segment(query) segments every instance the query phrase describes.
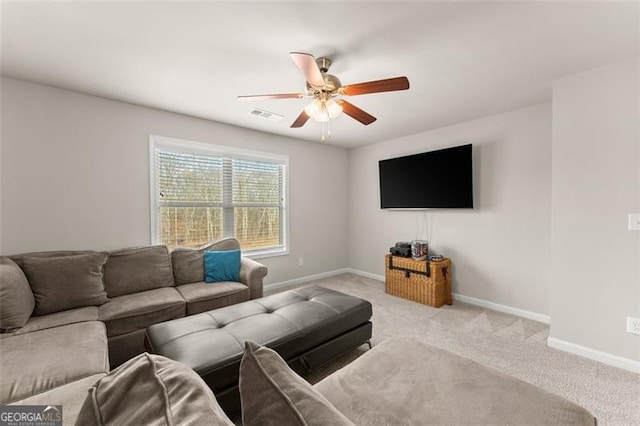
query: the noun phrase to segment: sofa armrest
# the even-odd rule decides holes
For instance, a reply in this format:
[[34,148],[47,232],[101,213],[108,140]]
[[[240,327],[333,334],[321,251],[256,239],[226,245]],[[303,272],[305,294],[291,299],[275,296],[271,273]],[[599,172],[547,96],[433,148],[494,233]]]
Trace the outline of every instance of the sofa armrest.
[[268,271],[267,267],[258,262],[242,256],[241,260],[240,275],[240,282],[248,286],[250,290],[250,299],[254,299],[263,297],[263,280]]

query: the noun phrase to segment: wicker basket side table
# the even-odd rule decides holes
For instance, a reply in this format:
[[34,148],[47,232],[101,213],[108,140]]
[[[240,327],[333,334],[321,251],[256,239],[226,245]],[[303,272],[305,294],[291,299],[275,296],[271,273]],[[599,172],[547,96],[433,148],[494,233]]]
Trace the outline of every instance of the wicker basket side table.
[[385,287],[386,293],[434,307],[440,307],[445,304],[452,305],[451,278],[451,260],[447,258],[439,262],[427,261],[419,261],[409,258],[398,257],[387,254],[385,258]]

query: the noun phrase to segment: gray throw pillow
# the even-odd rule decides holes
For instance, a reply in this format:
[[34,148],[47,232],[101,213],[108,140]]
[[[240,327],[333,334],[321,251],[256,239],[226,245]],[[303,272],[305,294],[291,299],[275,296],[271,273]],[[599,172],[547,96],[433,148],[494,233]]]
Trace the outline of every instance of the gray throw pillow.
[[245,350],[240,367],[239,385],[242,407],[242,420],[244,426],[267,425],[354,425],[307,382],[295,373],[277,353],[271,349],[256,344],[252,342],[246,342]]
[[193,370],[180,363],[158,355],[144,353],[128,361],[99,380],[91,387],[78,416],[75,424],[83,426],[106,425],[219,425],[229,426],[233,425],[217,402],[211,390]]
[[24,326],[34,310],[35,303],[33,295],[26,277],[23,272],[17,264],[7,257],[0,257],[0,332],[9,332]]
[[108,301],[103,282],[103,267],[108,255],[103,252],[91,252],[85,254],[55,257],[23,257],[23,266],[25,274],[28,279],[35,298],[35,308],[34,315],[42,315],[87,306],[98,306]]

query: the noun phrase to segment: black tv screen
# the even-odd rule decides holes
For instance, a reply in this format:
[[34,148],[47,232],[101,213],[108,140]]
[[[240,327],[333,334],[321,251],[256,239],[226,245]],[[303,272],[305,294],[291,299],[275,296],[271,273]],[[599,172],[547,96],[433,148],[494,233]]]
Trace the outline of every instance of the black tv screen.
[[473,208],[473,185],[472,144],[379,161],[380,199],[382,209],[468,208]]

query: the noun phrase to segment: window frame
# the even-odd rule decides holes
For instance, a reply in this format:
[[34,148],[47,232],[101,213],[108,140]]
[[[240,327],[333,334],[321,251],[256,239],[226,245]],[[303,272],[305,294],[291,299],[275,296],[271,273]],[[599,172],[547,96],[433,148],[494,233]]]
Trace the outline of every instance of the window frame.
[[[149,134],[149,170],[150,182],[149,189],[150,211],[150,240],[152,245],[163,244],[160,237],[159,217],[160,207],[158,196],[158,178],[156,174],[156,150],[163,148],[173,149],[179,152],[222,156],[248,160],[277,162],[284,165],[282,197],[282,246],[265,249],[243,250],[243,256],[255,259],[286,255],[290,254],[289,247],[289,157],[285,155],[267,153],[228,146],[205,143]],[[224,238],[230,237],[235,232],[232,226],[230,233],[226,231],[229,225],[226,220],[223,224]]]

